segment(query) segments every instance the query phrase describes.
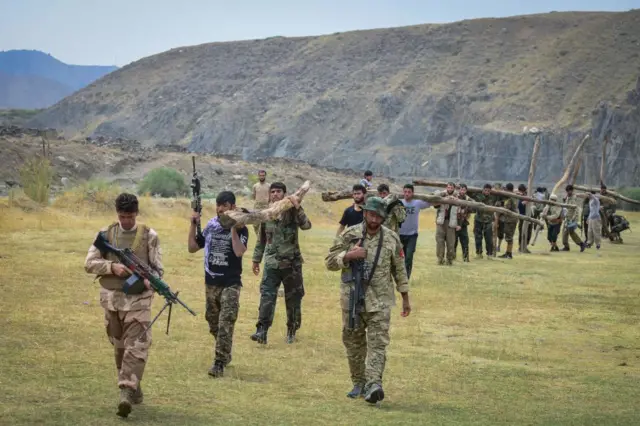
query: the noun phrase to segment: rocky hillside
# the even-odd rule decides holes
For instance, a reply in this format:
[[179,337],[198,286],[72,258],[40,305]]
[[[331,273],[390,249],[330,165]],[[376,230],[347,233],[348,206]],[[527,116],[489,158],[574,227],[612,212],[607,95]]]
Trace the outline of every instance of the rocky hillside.
[[468,181],[526,180],[533,138],[523,133],[523,128],[534,126],[544,130],[544,141],[536,180],[553,183],[562,173],[563,163],[582,132],[595,128],[586,175],[581,180],[593,183],[598,175],[600,137],[606,132],[613,132],[607,179],[612,185],[640,183],[638,141],[640,130],[636,82],[640,72],[640,9],[623,13],[555,13],[496,19],[476,19],[441,25],[427,25],[340,33],[317,37],[284,38],[209,44],[179,48],[140,60],[114,72],[35,117],[31,125],[58,128],[71,137],[99,135],[137,139],[148,145],[178,144],[194,151],[240,155],[247,160],[268,157],[288,157],[322,165],[361,170],[367,167],[385,175],[457,178]]

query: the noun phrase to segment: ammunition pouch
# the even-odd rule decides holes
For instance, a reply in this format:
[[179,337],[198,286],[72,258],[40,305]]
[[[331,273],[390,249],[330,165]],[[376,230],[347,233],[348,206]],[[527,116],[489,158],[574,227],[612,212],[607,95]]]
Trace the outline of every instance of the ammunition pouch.
[[128,295],[137,295],[142,293],[146,290],[146,286],[144,284],[144,280],[136,274],[132,274],[124,283],[122,287],[122,291]]

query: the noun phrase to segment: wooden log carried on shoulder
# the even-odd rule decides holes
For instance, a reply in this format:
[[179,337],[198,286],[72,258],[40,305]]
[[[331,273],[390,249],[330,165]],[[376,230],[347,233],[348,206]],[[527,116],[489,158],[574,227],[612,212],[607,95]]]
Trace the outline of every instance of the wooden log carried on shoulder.
[[[287,195],[281,200],[271,204],[268,208],[260,210],[250,211],[238,208],[224,213],[220,216],[220,222],[223,227],[228,228],[239,224],[248,225],[260,224],[280,217],[282,213],[293,207],[293,204]],[[310,181],[305,181],[302,186],[291,195],[300,203],[310,188]]]
[[[521,195],[507,191],[491,189],[490,194],[502,197],[510,197],[526,201],[547,205],[552,205],[570,209],[576,208],[576,206],[547,200],[538,200],[532,197]],[[417,186],[446,187],[448,183],[436,181],[418,180],[414,180],[413,184]],[[467,193],[480,193],[484,189],[477,187],[467,187]]]
[[[608,198],[609,203],[615,204],[615,199],[629,203],[634,204],[640,205],[640,200],[635,200],[622,195],[612,190],[605,190],[606,197],[600,196],[601,202],[604,198]],[[589,192],[594,191],[598,194],[600,194],[600,187],[593,187],[578,185],[574,185],[574,189],[580,191]]]

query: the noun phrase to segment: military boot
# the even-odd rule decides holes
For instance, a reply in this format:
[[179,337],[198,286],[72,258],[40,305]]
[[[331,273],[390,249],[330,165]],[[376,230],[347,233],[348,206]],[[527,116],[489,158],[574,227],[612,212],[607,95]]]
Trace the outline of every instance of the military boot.
[[364,386],[360,385],[354,385],[353,389],[348,393],[347,392],[347,397],[354,399],[358,398],[364,395]]
[[208,374],[214,378],[223,377],[224,373],[224,364],[223,362],[219,360],[215,360],[214,363],[210,369],[209,368]]
[[291,327],[289,327],[287,331],[286,343],[289,344],[290,344],[294,343],[296,338],[295,337],[296,332],[295,328]]
[[260,344],[266,344],[267,342],[267,332],[268,328],[263,326],[258,326],[256,331],[257,332],[252,335],[251,336],[251,340],[255,341]]
[[372,384],[367,391],[365,395],[365,401],[369,403],[374,404],[384,399],[384,392],[382,388],[379,384]]
[[120,401],[118,407],[117,415],[124,418],[128,417],[129,413],[131,412],[133,403],[132,399],[133,399],[134,390],[126,387],[120,388]]
[[132,403],[136,405],[142,403],[144,398],[140,383],[138,383],[138,386],[132,397]]

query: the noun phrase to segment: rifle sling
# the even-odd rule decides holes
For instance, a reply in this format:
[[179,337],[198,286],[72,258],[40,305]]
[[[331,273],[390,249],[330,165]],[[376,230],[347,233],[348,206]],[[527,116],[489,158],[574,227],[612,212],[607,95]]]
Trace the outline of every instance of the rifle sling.
[[[374,259],[373,265],[368,278],[366,282],[362,284],[363,288],[363,294],[366,293],[367,288],[374,274],[381,252],[384,234],[383,233],[383,229],[384,228],[380,227],[380,233],[375,256]],[[365,227],[365,233],[366,231],[366,225]]]

